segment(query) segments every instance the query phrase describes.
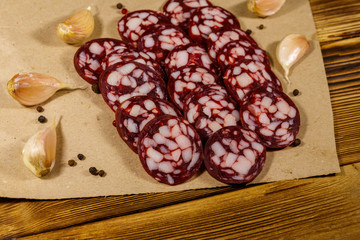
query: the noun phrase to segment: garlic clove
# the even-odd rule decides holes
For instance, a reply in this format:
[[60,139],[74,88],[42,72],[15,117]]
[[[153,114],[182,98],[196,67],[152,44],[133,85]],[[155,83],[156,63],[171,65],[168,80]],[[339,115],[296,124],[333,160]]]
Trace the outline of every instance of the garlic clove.
[[82,42],[89,37],[92,33],[94,29],[94,19],[93,15],[91,11],[91,6],[86,9],[78,12],[72,16],[68,18],[57,26],[57,34],[65,43],[70,44],[78,44]]
[[26,106],[31,106],[39,104],[44,102],[56,93],[58,90],[67,88],[68,89],[78,89],[76,88],[71,88],[69,84],[64,83],[50,76],[43,74],[30,72],[28,73],[19,73],[14,75],[12,79],[8,81],[7,85],[7,89],[10,95],[16,100],[22,104]]
[[272,15],[279,11],[285,2],[285,0],[249,0],[247,6],[250,11],[255,12],[258,16],[263,17],[271,16]]
[[287,80],[288,84],[292,84],[291,83],[288,77],[290,69],[295,63],[299,61],[302,57],[308,53],[310,49],[310,45],[308,41],[305,36],[298,34],[290,34],[280,41],[277,46],[276,52],[276,56],[278,61],[284,70],[285,74],[285,79]]
[[53,168],[55,163],[56,147],[57,138],[56,129],[56,120],[52,124],[52,125],[38,132],[29,139],[24,146],[21,156],[24,163],[26,167],[38,177],[44,176],[50,172]]

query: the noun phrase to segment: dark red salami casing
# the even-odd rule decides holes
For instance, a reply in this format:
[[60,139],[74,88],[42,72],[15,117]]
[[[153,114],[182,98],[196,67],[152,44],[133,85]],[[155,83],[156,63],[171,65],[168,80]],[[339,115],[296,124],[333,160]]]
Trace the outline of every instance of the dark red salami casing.
[[178,109],[169,102],[158,98],[154,98],[149,96],[134,96],[124,101],[117,110],[115,116],[115,125],[120,136],[133,151],[137,153],[138,141],[138,136],[146,124],[150,121],[156,117],[163,115],[167,115],[180,116],[182,115]]
[[212,6],[212,4],[207,0],[168,0],[163,7],[163,11],[165,15],[169,17],[171,24],[181,27],[183,30],[187,32],[188,28],[188,24],[192,14],[198,9],[196,8],[207,6]]
[[204,163],[206,168],[210,175],[219,181],[228,184],[246,184],[254,180],[260,173],[264,165],[266,157],[266,147],[261,142],[257,135],[254,132],[242,129],[238,126],[229,126],[219,130],[212,135],[207,142],[204,149],[205,154]]
[[121,18],[118,23],[118,32],[122,39],[130,44],[135,47],[137,47],[137,42],[145,31],[151,27],[156,24],[169,24],[170,20],[164,15],[160,12],[155,11],[151,10],[140,10],[136,11],[130,12]]
[[163,115],[152,120],[144,127],[139,136],[138,152],[140,160],[145,170],[148,174],[159,182],[171,185],[175,185],[183,183],[196,174],[203,162],[203,152],[200,138],[196,131],[185,119],[168,115]]
[[166,85],[163,79],[154,70],[143,64],[132,61],[130,62],[120,62],[110,67],[103,72],[100,77],[99,86],[103,97],[105,101],[114,112],[115,112],[121,103],[133,96],[146,95],[158,98],[165,99],[167,98]]
[[211,32],[217,31],[226,27],[236,28],[240,28],[240,24],[236,17],[231,13],[225,9],[218,6],[209,6],[207,7],[202,7],[197,9],[193,14],[189,22],[188,31],[190,37],[197,43],[203,46],[207,46],[206,45],[207,40]]
[[101,64],[103,60],[107,55],[113,51],[127,51],[132,49],[131,47],[122,41],[117,39],[107,38],[100,38],[98,39],[94,39],[87,42],[80,47],[75,54],[73,60],[75,69],[80,76],[90,84],[97,84],[99,80],[99,76],[103,71]]
[[294,142],[299,131],[300,125],[300,114],[294,102],[283,92],[269,87],[259,87],[249,92],[245,97],[242,102],[240,118],[241,118],[242,126],[246,129],[254,131],[259,137],[266,147],[275,149],[287,147]]

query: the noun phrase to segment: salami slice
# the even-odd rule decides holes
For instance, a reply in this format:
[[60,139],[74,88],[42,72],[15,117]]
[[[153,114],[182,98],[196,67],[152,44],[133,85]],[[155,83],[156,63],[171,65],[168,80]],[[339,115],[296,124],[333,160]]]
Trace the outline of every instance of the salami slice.
[[246,184],[254,180],[258,176],[262,169],[266,159],[266,149],[258,137],[254,132],[242,129],[237,126],[232,126],[223,128],[216,132],[210,137],[205,146],[205,154],[204,163],[206,168],[210,175],[219,181],[228,184]]
[[211,33],[226,27],[240,28],[240,25],[237,19],[233,14],[226,10],[220,7],[216,6],[210,6],[208,7],[202,7],[197,9],[193,14],[189,23],[188,29],[189,35],[195,42],[201,45],[206,46],[206,42],[210,34]]
[[231,41],[237,40],[241,40],[245,42],[249,45],[251,45],[255,48],[258,48],[258,46],[254,39],[247,34],[243,30],[234,28],[230,28],[226,27],[228,28],[221,29],[215,32],[212,33],[211,32],[207,41],[208,51],[210,57],[213,61],[217,61],[217,60],[219,53],[224,46]]
[[197,87],[202,86],[208,84],[215,84],[220,81],[217,76],[213,72],[206,68],[193,65],[187,66],[182,67],[177,70],[172,72],[169,76],[169,79],[167,87],[169,95],[174,104],[180,109],[183,110],[184,106],[185,98],[188,94],[195,90]]
[[145,52],[156,61],[163,64],[163,62],[170,51],[171,51],[177,46],[190,44],[191,40],[184,31],[183,31],[178,27],[167,25],[158,25],[151,28],[143,34],[138,43],[138,49]]
[[234,99],[240,103],[244,97],[246,93],[253,89],[257,87],[268,85],[268,86],[282,90],[281,83],[280,81],[272,71],[269,66],[263,63],[246,59],[244,59],[228,67],[224,74],[223,80],[226,87],[229,93]]
[[199,169],[203,161],[202,145],[199,137],[194,128],[184,119],[177,117],[168,115],[164,115],[154,119],[147,124],[141,132],[139,136],[138,152],[140,160],[147,173],[159,182],[171,185],[176,185],[184,182],[191,178]]
[[119,62],[125,62],[134,61],[148,66],[153,70],[155,70],[163,79],[167,78],[161,66],[147,54],[143,52],[139,52],[134,50],[125,52],[118,53],[120,52],[115,51],[107,55],[107,57],[103,60],[101,65],[103,70],[105,70],[109,67]]
[[107,55],[113,51],[127,51],[131,48],[125,43],[120,40],[109,38],[100,38],[91,40],[82,45],[77,51],[74,56],[74,66],[78,74],[85,80],[90,84],[94,84],[98,83],[99,77],[103,70],[102,69],[101,64],[103,60]]
[[270,67],[270,63],[267,55],[265,51],[260,48],[253,46],[250,42],[239,40],[235,40],[237,41],[232,41],[226,44],[220,51],[217,55],[217,61],[220,67],[224,72],[229,65],[233,65],[234,63],[243,59],[248,59],[260,62]]
[[178,109],[170,103],[164,100],[147,96],[134,96],[123,102],[117,110],[115,115],[116,119],[116,127],[118,132],[121,137],[132,150],[137,153],[138,143],[138,136],[146,124],[151,120],[158,116],[164,115],[181,116],[181,114]]
[[179,26],[185,31],[189,30],[188,29],[188,23],[190,19],[192,14],[196,11],[197,8],[207,6],[212,6],[212,4],[207,0],[168,0],[164,6],[163,9],[164,14],[169,17],[171,24],[176,25],[174,26]]
[[230,99],[225,88],[219,85],[210,84],[201,86],[196,89],[191,93],[186,96],[185,100],[184,115],[189,122],[194,126],[204,141],[215,132],[221,128],[228,126],[232,126],[240,124],[240,115],[237,104]]
[[150,10],[141,10],[137,11],[131,12],[127,14],[119,20],[118,25],[118,31],[123,40],[130,43],[132,46],[137,47],[137,42],[144,32],[150,27],[156,24],[168,24],[170,20],[164,15],[162,13]]
[[213,61],[209,57],[205,49],[197,45],[193,44],[185,45],[178,46],[171,51],[167,56],[165,60],[165,68],[168,74],[175,70],[176,70],[184,66],[193,65],[204,67],[216,73],[217,73],[217,67]]
[[120,62],[110,67],[102,73],[99,83],[102,95],[105,101],[113,111],[116,111],[120,104],[124,101],[134,96],[145,95],[163,99],[166,99],[166,85],[164,81],[156,72],[145,65],[135,62]]
[[300,117],[298,109],[289,97],[281,91],[267,87],[260,87],[248,93],[243,100],[241,108],[241,121],[244,128],[255,131],[262,141],[265,146],[271,148],[283,148],[293,143],[299,130],[300,124]]

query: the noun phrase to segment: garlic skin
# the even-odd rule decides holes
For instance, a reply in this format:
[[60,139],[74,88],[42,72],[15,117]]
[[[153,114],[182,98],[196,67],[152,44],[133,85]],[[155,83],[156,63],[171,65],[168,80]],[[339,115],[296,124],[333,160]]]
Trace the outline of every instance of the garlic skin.
[[56,125],[55,120],[51,125],[45,129],[38,132],[29,139],[26,143],[22,151],[21,157],[26,167],[33,173],[38,177],[42,177],[49,173],[53,168],[55,163],[56,147],[57,138],[56,129]]
[[93,15],[91,11],[91,7],[80,11],[68,18],[57,26],[57,34],[65,43],[73,45],[74,44],[78,44],[82,42],[89,37],[92,33],[94,29],[94,19]]
[[285,0],[249,0],[247,6],[250,11],[254,12],[260,17],[265,17],[270,16],[274,14],[278,11],[279,11],[285,2]]
[[64,83],[50,76],[43,74],[31,72],[27,73],[19,73],[14,75],[12,79],[8,81],[7,85],[7,89],[10,95],[16,100],[22,104],[26,106],[31,106],[36,105],[42,103],[48,99],[55,94],[58,90],[71,87],[68,84]]
[[308,53],[310,49],[310,45],[308,41],[305,36],[298,34],[290,34],[280,41],[277,46],[276,52],[276,56],[278,61],[284,70],[285,76],[286,81],[287,80],[288,84],[292,84],[291,83],[288,77],[289,73],[291,67],[296,63],[304,56]]

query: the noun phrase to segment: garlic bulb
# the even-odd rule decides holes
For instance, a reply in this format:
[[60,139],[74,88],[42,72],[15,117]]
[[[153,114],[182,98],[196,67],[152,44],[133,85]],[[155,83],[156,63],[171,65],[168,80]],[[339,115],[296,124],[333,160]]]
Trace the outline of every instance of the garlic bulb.
[[38,177],[44,176],[50,172],[54,166],[55,162],[57,137],[56,130],[56,122],[54,121],[51,126],[50,126],[45,129],[38,132],[29,139],[26,143],[22,151],[22,159],[27,168],[32,172]]
[[290,69],[293,65],[301,59],[304,55],[308,53],[310,49],[310,45],[308,41],[305,36],[298,34],[290,34],[280,41],[277,46],[276,52],[276,56],[278,61],[284,70],[285,74],[285,77],[288,82],[288,84],[292,84],[291,83],[288,77]]
[[249,0],[247,6],[250,11],[255,12],[258,16],[262,17],[266,17],[274,14],[282,7],[285,2],[285,0]]
[[48,99],[55,94],[58,90],[67,88],[70,89],[77,89],[75,88],[71,88],[69,84],[64,83],[50,76],[38,73],[31,72],[29,73],[19,73],[15,75],[12,79],[8,81],[7,85],[7,89],[10,95],[15,99],[22,104],[26,106],[31,106],[36,105],[42,103]]
[[94,19],[93,15],[91,11],[91,6],[86,9],[78,12],[61,23],[57,27],[57,34],[65,43],[72,44],[78,44],[82,42],[91,35],[94,29]]

